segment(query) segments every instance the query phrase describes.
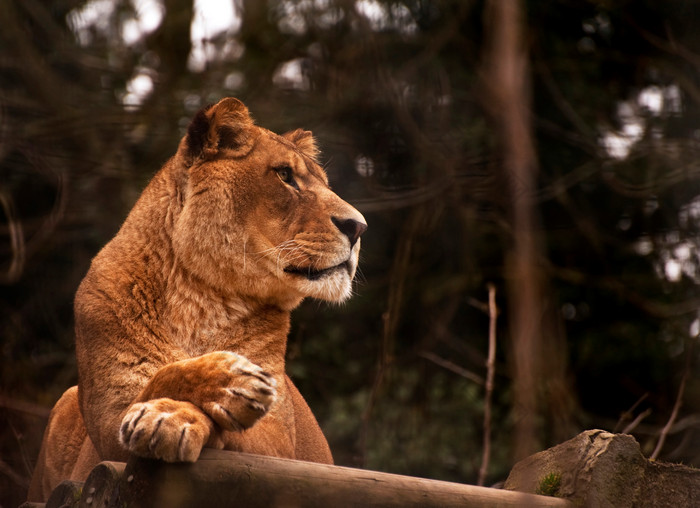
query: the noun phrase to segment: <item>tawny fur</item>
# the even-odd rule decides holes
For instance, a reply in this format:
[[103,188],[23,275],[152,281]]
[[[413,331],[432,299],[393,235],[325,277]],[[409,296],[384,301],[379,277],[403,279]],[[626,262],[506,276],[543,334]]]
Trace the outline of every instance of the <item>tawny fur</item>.
[[330,191],[325,174],[317,162],[317,147],[310,132],[299,130],[280,136],[255,125],[241,101],[230,98],[197,113],[177,151],[147,186],[114,239],[96,256],[75,297],[75,312],[79,386],[68,389],[52,411],[28,497],[41,502],[64,479],[82,480],[100,460],[126,460],[130,453],[170,461],[194,461],[204,446],[328,463],[333,461],[328,445],[309,407],[285,373],[285,355],[290,313],[306,296],[337,302],[349,297],[360,246],[358,238],[366,227],[362,215]]

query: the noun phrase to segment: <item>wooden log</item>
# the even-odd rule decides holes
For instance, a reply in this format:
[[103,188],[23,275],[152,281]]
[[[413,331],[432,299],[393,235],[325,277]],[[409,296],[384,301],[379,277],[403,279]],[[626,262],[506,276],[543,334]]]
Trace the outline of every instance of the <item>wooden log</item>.
[[46,503],[34,502],[27,501],[20,505],[18,508],[46,508]]
[[125,468],[125,463],[119,462],[103,461],[93,468],[85,482],[80,500],[79,508],[101,508],[107,506],[115,492]]
[[68,480],[65,480],[58,485],[52,492],[46,504],[46,508],[77,508],[79,503],[83,484],[83,482],[76,482]]
[[274,507],[403,507],[443,508],[460,507],[573,507],[571,503],[562,499],[363,470],[240,453],[206,449],[198,461],[192,464],[167,464],[159,461],[131,458],[108,505],[114,508],[129,507],[157,507],[180,508],[201,506],[265,508]]

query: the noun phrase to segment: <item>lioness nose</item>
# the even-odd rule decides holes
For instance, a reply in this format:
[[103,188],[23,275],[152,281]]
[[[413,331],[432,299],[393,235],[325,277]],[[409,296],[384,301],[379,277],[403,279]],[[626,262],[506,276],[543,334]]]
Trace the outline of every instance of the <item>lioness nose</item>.
[[347,236],[350,242],[351,247],[355,245],[360,236],[366,231],[367,227],[365,223],[352,219],[339,219],[332,216],[331,220],[341,232]]

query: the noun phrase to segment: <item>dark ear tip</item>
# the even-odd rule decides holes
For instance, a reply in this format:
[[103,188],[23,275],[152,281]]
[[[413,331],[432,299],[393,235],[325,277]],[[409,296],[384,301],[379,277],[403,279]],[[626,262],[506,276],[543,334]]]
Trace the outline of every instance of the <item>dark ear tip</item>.
[[187,135],[187,148],[189,156],[196,156],[203,150],[209,130],[210,125],[210,121],[206,113],[211,106],[207,106],[196,113],[189,125]]
[[236,148],[246,144],[250,136],[247,129],[254,125],[246,107],[240,100],[230,97],[221,100],[216,104],[208,106],[198,111],[193,118],[188,128],[185,145],[187,156],[193,160],[205,152],[214,153],[222,148]]

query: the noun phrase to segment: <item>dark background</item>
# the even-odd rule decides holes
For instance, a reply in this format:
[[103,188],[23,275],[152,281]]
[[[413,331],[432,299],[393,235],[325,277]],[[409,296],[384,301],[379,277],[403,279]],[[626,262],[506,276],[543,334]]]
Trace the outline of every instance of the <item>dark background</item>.
[[[93,255],[114,235],[146,182],[174,151],[196,109],[230,94],[244,101],[259,124],[280,133],[298,127],[314,130],[323,151],[333,189],[363,212],[368,222],[355,298],[340,307],[309,301],[294,313],[288,351],[289,371],[318,417],[338,464],[476,484],[486,427],[493,445],[485,484],[503,480],[517,457],[552,445],[589,428],[632,432],[649,457],[672,416],[658,459],[700,466],[697,354],[700,265],[700,5],[691,0],[511,1],[522,9],[519,104],[529,115],[523,139],[507,135],[511,108],[498,100],[506,86],[494,69],[508,60],[497,38],[514,30],[503,22],[498,0],[234,0],[235,22],[226,30],[192,41],[190,26],[202,3],[189,0],[1,0],[0,19],[0,506],[14,506],[24,498],[50,406],[77,379],[73,348],[72,297]],[[499,309],[492,415],[484,424],[489,287],[493,287]],[[534,158],[524,163],[529,224],[524,230],[516,204],[523,198],[509,158],[518,142],[531,147]],[[157,22],[134,29],[155,9]],[[532,347],[516,347],[528,332]],[[210,58],[195,58],[202,46]]]

